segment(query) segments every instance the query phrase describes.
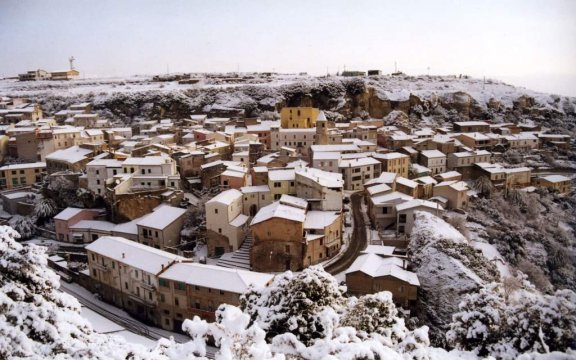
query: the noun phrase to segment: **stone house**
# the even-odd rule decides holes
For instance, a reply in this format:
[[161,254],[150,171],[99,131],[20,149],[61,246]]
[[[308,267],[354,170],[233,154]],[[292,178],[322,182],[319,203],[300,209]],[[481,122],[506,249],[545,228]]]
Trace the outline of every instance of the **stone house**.
[[408,177],[410,165],[411,163],[409,155],[404,154],[397,152],[392,152],[383,154],[379,153],[375,153],[372,155],[375,159],[380,161],[382,164],[382,172],[392,172],[406,178]]
[[430,175],[434,176],[435,175],[446,171],[446,163],[447,159],[445,154],[437,150],[425,150],[420,152],[419,161],[420,165],[424,166],[430,170]]
[[74,239],[70,227],[82,220],[93,220],[100,215],[100,211],[98,210],[74,208],[69,207],[57,214],[54,218],[56,238],[59,241],[77,243],[86,241],[82,238]]
[[102,237],[86,246],[88,262],[88,269],[91,279],[96,282],[95,289],[102,299],[116,306],[124,309],[129,313],[148,323],[159,325],[158,300],[158,275],[167,269],[176,262],[185,260],[185,258],[119,237]]
[[137,222],[138,234],[138,242],[158,249],[172,248],[180,244],[180,233],[183,227],[186,213],[186,209],[179,208],[166,205],[161,205],[156,208],[149,215],[145,216]]
[[414,304],[417,299],[417,294],[420,284],[417,275],[413,272],[406,270],[406,260],[396,257],[385,257],[372,253],[364,253],[359,256],[345,273],[348,292],[353,295],[358,296],[385,291],[392,292],[393,302],[399,306],[408,307]]
[[544,176],[536,177],[534,181],[535,186],[558,190],[561,193],[567,194],[571,192],[571,184],[572,180],[566,176],[560,175],[550,175]]
[[396,205],[396,213],[397,217],[396,224],[396,230],[397,234],[403,234],[410,235],[414,224],[415,214],[416,211],[425,211],[433,214],[437,216],[444,211],[443,207],[436,203],[427,200],[417,199],[413,200]]
[[473,132],[486,133],[490,132],[490,126],[487,122],[481,121],[464,121],[462,122],[455,122],[453,125],[454,132],[469,133]]
[[453,181],[448,181],[437,184],[433,189],[433,197],[444,197],[447,201],[447,207],[450,209],[461,209],[467,207],[469,201],[467,192],[471,190],[465,182],[456,180],[451,180]]
[[0,190],[11,189],[19,187],[29,186],[41,182],[46,173],[46,164],[42,162],[38,162],[34,163],[30,163],[7,165],[0,167]]
[[343,190],[344,182],[341,174],[336,174],[324,171],[318,169],[305,167],[295,171],[296,191],[297,196],[307,200],[312,210],[331,210],[338,211],[342,210]]
[[343,176],[345,190],[363,190],[364,183],[378,177],[381,172],[381,162],[371,157],[365,157],[363,158],[358,158],[346,160],[341,160],[339,164],[339,169]]
[[367,209],[371,222],[377,229],[382,230],[391,229],[396,223],[397,218],[396,213],[396,205],[413,200],[413,197],[399,192],[386,192],[388,193],[378,194],[370,197],[367,202]]
[[462,174],[462,180],[468,180],[473,178],[473,165],[476,163],[490,163],[492,157],[491,153],[485,150],[477,150],[475,151],[469,151],[453,153],[448,155],[447,160],[447,169],[457,171]]
[[253,237],[253,242],[250,256],[252,269],[256,271],[276,272],[289,270],[296,271],[325,260],[335,255],[341,246],[342,232],[342,217],[340,212],[334,211],[307,211],[308,205],[306,200],[287,195],[283,195],[280,200],[261,209],[252,220],[250,226]]
[[82,148],[77,146],[73,146],[62,150],[58,150],[46,156],[46,165],[47,173],[50,174],[57,172],[64,171],[80,172],[85,169],[86,164],[90,161],[93,155],[93,150]]
[[257,288],[265,286],[273,280],[273,275],[252,272],[243,270],[231,269],[216,266],[185,262],[180,262],[172,265],[159,275],[158,288],[159,297],[158,310],[160,318],[160,326],[167,330],[181,332],[183,321],[197,316],[210,322],[215,321],[215,312],[221,304],[227,304],[235,306],[240,306],[239,298],[253,286]]
[[252,186],[242,187],[240,190],[243,195],[242,207],[243,207],[242,214],[252,217],[263,207],[268,205],[272,203],[272,197],[268,185],[258,185],[256,186]]
[[316,125],[316,121],[321,112],[318,108],[308,107],[283,107],[280,112],[280,117],[281,127],[285,129],[300,128],[314,128]]
[[209,256],[220,255],[224,253],[238,250],[244,241],[247,229],[248,216],[243,214],[243,193],[236,189],[229,189],[219,194],[205,203],[208,253]]

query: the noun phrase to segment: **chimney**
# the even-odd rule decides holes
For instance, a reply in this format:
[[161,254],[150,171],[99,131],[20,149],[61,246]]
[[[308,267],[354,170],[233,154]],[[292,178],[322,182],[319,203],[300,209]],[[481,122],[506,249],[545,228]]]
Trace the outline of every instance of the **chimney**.
[[125,253],[122,253],[122,257],[124,260],[125,256]]

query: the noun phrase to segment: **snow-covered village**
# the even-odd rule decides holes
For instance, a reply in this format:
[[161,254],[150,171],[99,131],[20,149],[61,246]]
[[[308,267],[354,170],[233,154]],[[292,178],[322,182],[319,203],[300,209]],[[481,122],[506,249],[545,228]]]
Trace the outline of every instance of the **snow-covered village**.
[[[347,1],[298,3],[311,11],[305,15],[285,4],[251,1],[204,3],[200,1],[87,2],[22,0],[0,3],[0,37],[4,48],[0,60],[0,359],[506,359],[576,359],[576,90],[550,80],[527,87],[497,74],[521,77],[551,64],[576,80],[576,24],[569,20],[576,3],[553,0],[545,12],[533,1],[494,5],[474,1],[458,4],[456,13],[441,14],[424,0],[409,4],[368,1],[354,11]],[[443,48],[444,21],[458,21],[488,54],[500,46],[500,33],[511,31],[500,56],[436,57],[435,48]],[[435,35],[435,46],[417,40],[409,46],[386,35],[403,27],[369,21],[380,13],[414,11],[409,23]],[[322,34],[309,34],[311,24],[336,27],[343,45]],[[485,24],[487,13],[511,23],[493,21],[494,33],[478,30],[473,24]],[[529,47],[513,34],[533,34],[542,37]],[[349,40],[347,31],[358,37],[363,30],[381,38]],[[314,44],[314,55],[295,54]],[[315,40],[295,40],[301,33]],[[362,52],[355,41],[371,49]]]

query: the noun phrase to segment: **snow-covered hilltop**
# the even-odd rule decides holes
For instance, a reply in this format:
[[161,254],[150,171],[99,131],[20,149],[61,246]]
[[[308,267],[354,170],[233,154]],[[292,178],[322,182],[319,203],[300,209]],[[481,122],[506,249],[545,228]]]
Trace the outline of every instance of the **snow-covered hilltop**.
[[544,122],[550,126],[573,130],[576,111],[576,98],[546,94],[512,86],[496,80],[486,80],[455,76],[417,76],[337,77],[319,78],[307,76],[287,76],[273,75],[265,78],[254,76],[239,77],[236,83],[224,83],[218,79],[204,77],[196,84],[180,84],[176,82],[155,82],[149,77],[90,79],[65,82],[54,81],[20,82],[12,80],[0,80],[0,95],[13,97],[24,96],[40,103],[48,114],[58,111],[75,102],[93,102],[96,110],[124,122],[130,122],[139,118],[187,118],[190,113],[207,113],[213,116],[255,116],[287,106],[312,106],[322,108],[332,119],[363,117],[382,118],[395,110],[401,110],[410,116],[411,123],[416,124],[442,125],[445,121],[453,121],[457,119],[483,119],[497,122],[531,120]]

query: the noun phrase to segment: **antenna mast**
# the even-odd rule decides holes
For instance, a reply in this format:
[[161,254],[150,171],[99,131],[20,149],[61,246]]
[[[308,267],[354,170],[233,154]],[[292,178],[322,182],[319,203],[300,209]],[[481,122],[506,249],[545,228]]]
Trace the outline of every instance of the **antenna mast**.
[[70,66],[70,70],[74,70],[74,65],[73,63],[75,60],[74,56],[72,56],[67,60],[69,60]]

